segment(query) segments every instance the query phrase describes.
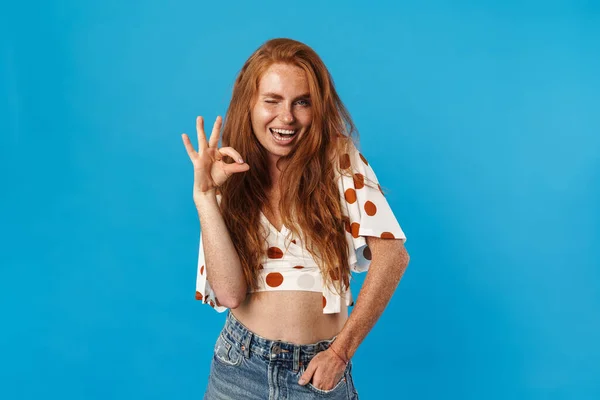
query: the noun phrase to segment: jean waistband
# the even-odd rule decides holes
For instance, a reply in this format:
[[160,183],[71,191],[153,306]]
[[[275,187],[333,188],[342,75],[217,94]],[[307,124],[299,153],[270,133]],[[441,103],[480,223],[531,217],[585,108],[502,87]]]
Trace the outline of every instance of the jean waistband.
[[225,325],[221,333],[248,358],[252,352],[266,360],[277,361],[283,364],[288,364],[294,371],[298,371],[300,366],[306,366],[316,354],[327,349],[335,339],[336,337],[319,341],[315,343],[302,345],[289,342],[269,339],[260,336],[254,333],[235,318],[231,311],[228,311]]

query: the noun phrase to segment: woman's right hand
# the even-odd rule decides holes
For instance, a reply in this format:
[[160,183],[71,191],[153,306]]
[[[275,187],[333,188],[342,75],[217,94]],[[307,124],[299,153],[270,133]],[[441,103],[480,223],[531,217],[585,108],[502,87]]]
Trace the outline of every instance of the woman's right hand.
[[[249,164],[245,163],[240,155],[235,149],[228,147],[218,148],[222,119],[219,115],[215,121],[209,141],[206,140],[204,129],[203,119],[200,115],[196,120],[196,125],[198,140],[198,151],[196,152],[187,134],[183,133],[182,138],[189,157],[194,167],[194,182],[193,195],[195,199],[199,196],[214,194],[217,188],[223,184],[232,174],[250,170]],[[226,163],[222,160],[223,156],[230,156],[236,162],[229,164]]]

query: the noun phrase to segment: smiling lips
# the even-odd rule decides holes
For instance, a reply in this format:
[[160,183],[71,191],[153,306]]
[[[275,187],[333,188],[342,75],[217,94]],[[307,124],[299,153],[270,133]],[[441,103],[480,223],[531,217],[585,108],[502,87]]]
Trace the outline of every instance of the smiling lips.
[[293,130],[274,128],[269,128],[270,131],[274,139],[280,144],[287,144],[292,142],[297,132],[297,130]]

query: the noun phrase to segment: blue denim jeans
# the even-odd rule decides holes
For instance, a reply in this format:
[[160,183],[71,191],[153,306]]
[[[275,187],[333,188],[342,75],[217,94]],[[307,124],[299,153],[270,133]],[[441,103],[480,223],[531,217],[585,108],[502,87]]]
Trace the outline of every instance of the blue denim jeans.
[[358,399],[358,394],[354,386],[351,371],[353,362],[349,362],[342,378],[331,390],[322,390],[309,383],[304,386],[299,385],[298,381],[311,359],[319,352],[327,349],[335,338],[324,340],[313,344],[299,345],[288,342],[267,339],[253,333],[241,323],[228,311],[225,325],[216,341],[207,388],[204,396],[204,400],[298,400],[319,398],[353,400]]

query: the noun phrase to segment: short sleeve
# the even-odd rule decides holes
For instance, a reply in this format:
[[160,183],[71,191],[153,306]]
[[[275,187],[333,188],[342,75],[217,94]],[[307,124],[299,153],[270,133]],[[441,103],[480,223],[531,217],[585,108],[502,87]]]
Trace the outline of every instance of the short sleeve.
[[347,218],[346,224],[346,234],[349,245],[349,261],[351,270],[355,272],[364,272],[368,270],[371,260],[371,253],[366,241],[366,236],[371,236],[386,239],[399,239],[406,243],[406,237],[382,191],[377,178],[373,169],[366,159],[351,142],[348,151],[340,156],[339,165],[344,172],[338,182],[340,190],[342,207]]
[[202,240],[202,232],[200,232],[198,261],[197,270],[196,291],[195,298],[204,304],[208,304],[215,310],[220,313],[226,311],[227,307],[222,306],[219,302],[210,286],[210,284],[206,278],[207,274],[203,245]]

